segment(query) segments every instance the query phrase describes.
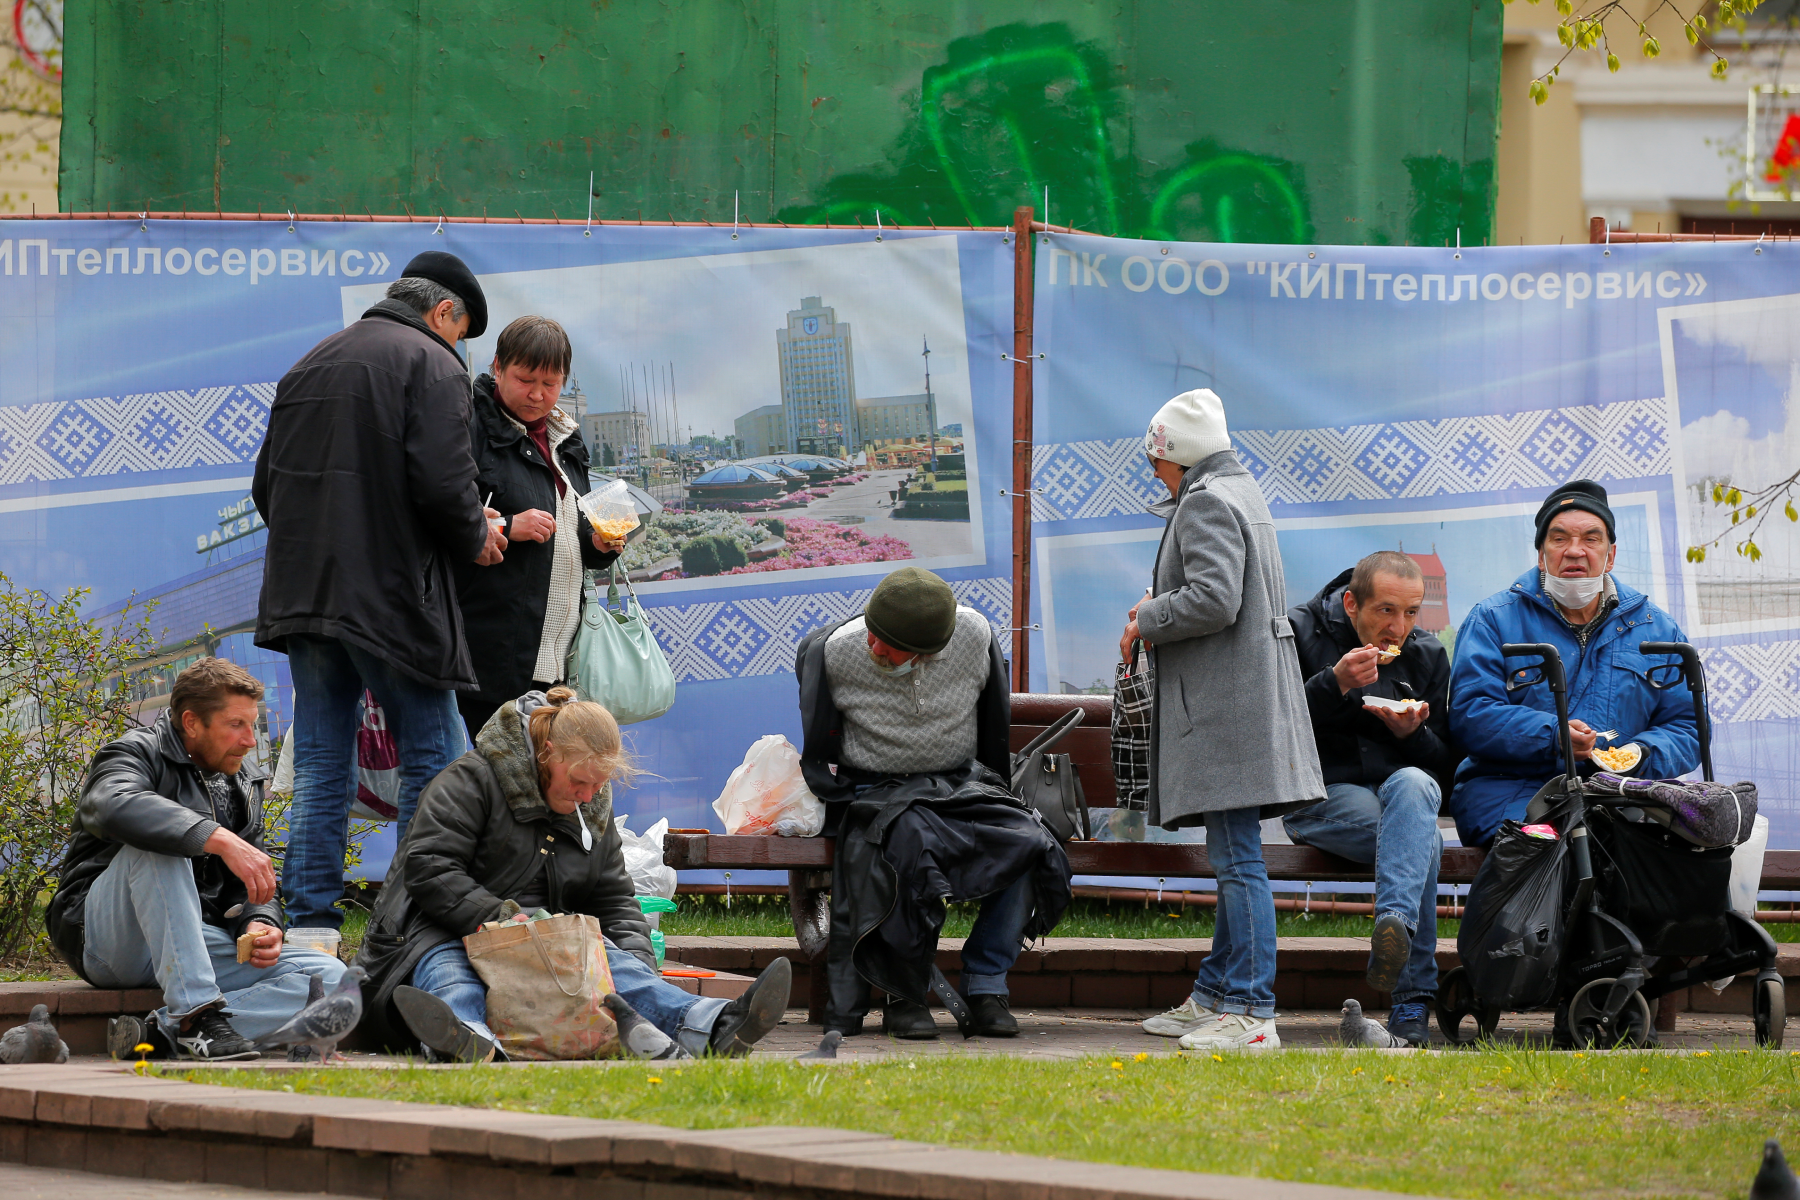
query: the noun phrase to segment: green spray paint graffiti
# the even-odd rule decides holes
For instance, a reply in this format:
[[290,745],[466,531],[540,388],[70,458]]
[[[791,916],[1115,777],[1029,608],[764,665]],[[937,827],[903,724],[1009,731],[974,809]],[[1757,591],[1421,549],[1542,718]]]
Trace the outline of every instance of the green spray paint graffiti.
[[1310,240],[1313,230],[1302,172],[1295,164],[1222,146],[1211,139],[1191,144],[1178,164],[1151,177],[1140,176],[1132,159],[1115,151],[1113,131],[1125,122],[1113,81],[1123,76],[1092,44],[1079,43],[1061,23],[1035,26],[1011,25],[949,43],[945,62],[925,70],[917,96],[918,123],[903,134],[890,154],[891,172],[838,175],[817,189],[815,202],[783,208],[778,218],[798,224],[880,219],[903,224],[1007,224],[1019,204],[1041,206],[1048,186],[1050,215],[1056,222],[1111,235],[1225,241],[1296,242]]

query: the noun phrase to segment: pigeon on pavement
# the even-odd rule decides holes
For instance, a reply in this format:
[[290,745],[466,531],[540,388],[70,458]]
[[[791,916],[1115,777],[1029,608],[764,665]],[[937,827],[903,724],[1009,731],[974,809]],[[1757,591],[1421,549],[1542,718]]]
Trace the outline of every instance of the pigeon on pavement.
[[621,996],[615,993],[608,993],[601,1002],[611,1011],[618,1026],[620,1042],[633,1057],[648,1060],[665,1060],[688,1059],[694,1057],[678,1043],[641,1015]]
[[1354,999],[1346,999],[1343,1004],[1340,1026],[1340,1037],[1344,1045],[1350,1047],[1390,1048],[1402,1044],[1388,1030],[1364,1017],[1360,1002]]
[[[338,986],[330,993],[308,1003],[287,1023],[261,1040],[259,1045],[272,1046],[309,1047],[323,1063],[344,1058],[336,1052],[338,1043],[356,1028],[364,1011],[360,985],[366,974],[362,968],[352,965],[345,972]],[[309,995],[323,989],[315,975],[309,985]]]
[[1750,1200],[1800,1200],[1800,1182],[1785,1160],[1778,1142],[1774,1139],[1768,1139],[1765,1143],[1762,1162],[1750,1190]]
[[837,1056],[837,1050],[842,1038],[841,1031],[831,1030],[825,1033],[818,1047],[814,1050],[797,1056],[799,1061],[816,1061],[835,1060]]
[[70,1052],[50,1020],[47,1005],[40,1004],[33,1007],[26,1023],[8,1030],[0,1038],[0,1064],[44,1063],[66,1063]]

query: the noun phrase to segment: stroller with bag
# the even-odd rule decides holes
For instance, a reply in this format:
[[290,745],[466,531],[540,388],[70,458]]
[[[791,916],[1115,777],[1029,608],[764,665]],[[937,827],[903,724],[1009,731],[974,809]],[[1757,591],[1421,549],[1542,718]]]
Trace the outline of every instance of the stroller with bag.
[[1784,983],[1775,969],[1777,944],[1753,918],[1728,907],[1732,847],[1749,836],[1755,818],[1755,786],[1713,784],[1704,672],[1695,648],[1685,643],[1643,642],[1642,654],[1674,656],[1643,674],[1644,684],[1659,691],[1686,682],[1694,700],[1704,782],[1630,779],[1604,771],[1581,777],[1570,737],[1566,678],[1557,648],[1547,644],[1507,644],[1503,655],[1537,659],[1528,669],[1511,671],[1507,691],[1546,683],[1554,699],[1564,773],[1550,780],[1531,801],[1525,823],[1504,821],[1475,877],[1457,943],[1463,965],[1446,974],[1435,999],[1440,1029],[1455,1043],[1463,1021],[1472,1017],[1478,1037],[1492,1037],[1502,1012],[1555,1007],[1554,1041],[1559,1048],[1654,1045],[1651,999],[1754,968],[1753,1011],[1757,1044],[1780,1048],[1786,1027]]

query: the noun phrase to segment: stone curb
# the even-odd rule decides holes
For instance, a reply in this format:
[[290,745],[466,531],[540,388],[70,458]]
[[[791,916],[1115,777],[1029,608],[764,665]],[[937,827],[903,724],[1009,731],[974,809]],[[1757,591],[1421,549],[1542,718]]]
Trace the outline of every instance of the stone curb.
[[685,1130],[642,1123],[215,1087],[135,1074],[121,1065],[0,1066],[0,1161],[128,1177],[396,1200],[849,1200],[853,1197],[895,1197],[910,1200],[1376,1200],[1394,1193],[956,1149],[845,1130],[785,1127]]

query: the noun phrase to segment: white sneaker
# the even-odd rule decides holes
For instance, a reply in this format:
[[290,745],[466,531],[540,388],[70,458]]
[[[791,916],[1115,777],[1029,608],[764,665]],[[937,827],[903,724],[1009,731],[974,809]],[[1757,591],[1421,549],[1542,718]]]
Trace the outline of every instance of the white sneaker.
[[1184,1049],[1199,1051],[1240,1050],[1277,1050],[1281,1045],[1273,1018],[1261,1019],[1239,1014],[1218,1014],[1210,1023],[1181,1037],[1178,1044]]
[[1219,1014],[1200,1004],[1191,995],[1180,1006],[1141,1022],[1142,1029],[1149,1034],[1166,1037],[1180,1037],[1212,1023]]

